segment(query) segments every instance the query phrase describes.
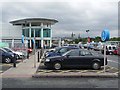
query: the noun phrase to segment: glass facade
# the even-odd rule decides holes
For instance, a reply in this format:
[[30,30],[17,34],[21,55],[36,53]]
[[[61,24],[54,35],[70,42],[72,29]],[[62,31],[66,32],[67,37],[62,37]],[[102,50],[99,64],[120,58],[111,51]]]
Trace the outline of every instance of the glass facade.
[[43,29],[43,37],[50,37],[51,36],[50,33],[51,35],[51,30],[49,29]]
[[[41,37],[41,29],[39,28],[31,28],[31,37],[34,37],[34,30],[35,32],[35,37]],[[43,37],[51,37],[51,29],[46,28],[44,29],[43,30]],[[27,29],[22,29],[22,35],[24,35],[26,37],[30,37],[29,34],[29,28]]]
[[34,29],[32,27],[31,32],[31,37],[34,37]]
[[22,35],[26,36],[24,37],[29,37],[29,29],[22,29]]
[[41,29],[35,29],[35,37],[41,37]]

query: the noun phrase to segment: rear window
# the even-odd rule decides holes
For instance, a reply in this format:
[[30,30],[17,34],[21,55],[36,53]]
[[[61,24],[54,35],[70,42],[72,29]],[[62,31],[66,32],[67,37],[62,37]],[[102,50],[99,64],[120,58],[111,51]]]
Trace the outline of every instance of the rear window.
[[109,47],[109,51],[110,50],[113,48]]

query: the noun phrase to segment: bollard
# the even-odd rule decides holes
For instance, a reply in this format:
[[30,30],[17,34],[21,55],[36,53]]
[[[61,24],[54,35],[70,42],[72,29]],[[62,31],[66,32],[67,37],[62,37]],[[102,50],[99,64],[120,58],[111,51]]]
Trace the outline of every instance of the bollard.
[[38,63],[40,58],[39,57],[39,49],[38,52]]
[[29,59],[29,52],[27,52],[27,59]]
[[42,56],[42,48],[40,51],[40,60]]
[[13,67],[16,67],[16,57],[14,53],[13,65]]

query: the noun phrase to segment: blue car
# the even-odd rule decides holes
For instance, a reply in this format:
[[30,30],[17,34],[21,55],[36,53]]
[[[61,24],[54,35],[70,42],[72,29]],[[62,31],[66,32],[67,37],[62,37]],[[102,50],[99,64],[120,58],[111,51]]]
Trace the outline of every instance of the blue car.
[[49,57],[58,56],[63,56],[61,55],[68,51],[72,49],[79,49],[79,47],[73,47],[69,46],[65,46],[63,47],[58,47],[54,50],[56,51],[51,52],[47,52],[45,56],[45,58]]
[[16,58],[13,53],[8,52],[5,50],[1,48],[0,49],[0,63],[12,63],[15,58]]

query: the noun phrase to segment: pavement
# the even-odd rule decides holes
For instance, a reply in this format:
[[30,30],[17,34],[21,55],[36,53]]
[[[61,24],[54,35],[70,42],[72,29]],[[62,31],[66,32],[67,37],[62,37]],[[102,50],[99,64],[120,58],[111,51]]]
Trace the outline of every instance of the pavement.
[[110,66],[106,66],[106,69],[104,73],[104,68],[103,67],[99,70],[95,70],[83,68],[82,69],[78,68],[80,69],[76,68],[78,69],[70,69],[66,68],[68,69],[58,70],[51,70],[46,68],[43,64],[44,63],[41,63],[38,69],[37,68],[37,72],[32,76],[35,78],[48,78],[46,77],[53,78],[59,78],[70,77],[74,78],[83,77],[93,77],[97,78],[95,77],[108,78],[118,78],[118,74],[120,71],[116,68]]
[[23,60],[25,61],[19,63],[19,64],[16,65],[16,67],[12,67],[6,71],[0,74],[1,76],[2,74],[2,78],[13,78],[26,77],[32,77],[33,74],[35,74],[39,66],[39,63],[41,62],[37,62],[37,54],[36,52],[36,56],[32,55],[28,58],[30,59]]

